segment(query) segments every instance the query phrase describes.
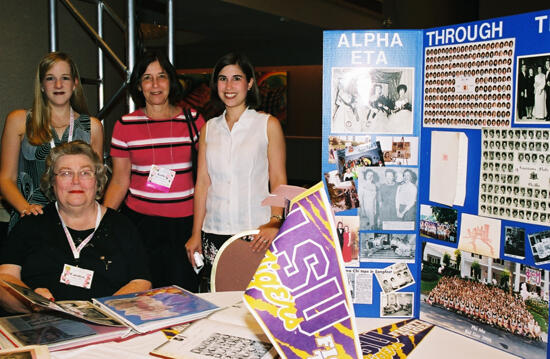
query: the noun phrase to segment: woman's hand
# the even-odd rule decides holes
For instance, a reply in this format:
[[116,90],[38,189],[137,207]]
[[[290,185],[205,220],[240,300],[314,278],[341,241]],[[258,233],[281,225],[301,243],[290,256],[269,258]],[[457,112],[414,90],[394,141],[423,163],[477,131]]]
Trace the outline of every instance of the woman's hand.
[[23,217],[27,215],[32,215],[30,214],[37,216],[35,215],[43,214],[42,206],[38,204],[29,204],[21,211],[20,216],[21,217]]
[[201,254],[202,254],[202,245],[201,236],[200,234],[196,234],[191,236],[188,240],[185,245],[189,261],[194,268],[196,266],[194,258],[194,253],[197,252]]
[[269,223],[264,224],[259,227],[259,233],[256,235],[251,243],[252,249],[255,252],[263,251],[267,250],[276,236],[279,230],[281,225],[280,221],[276,219],[272,219]]
[[37,288],[33,291],[36,293],[44,297],[53,302],[55,299],[50,291],[46,288]]

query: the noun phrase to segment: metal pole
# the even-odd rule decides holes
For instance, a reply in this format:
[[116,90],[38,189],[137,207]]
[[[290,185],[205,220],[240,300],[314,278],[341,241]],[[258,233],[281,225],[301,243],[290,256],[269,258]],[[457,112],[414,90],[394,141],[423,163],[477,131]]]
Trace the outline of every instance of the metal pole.
[[50,24],[50,52],[52,52],[56,51],[56,0],[50,0],[49,3],[49,8],[50,14],[49,18]]
[[126,31],[127,29],[126,25],[123,21],[108,4],[102,1],[104,10],[109,14],[114,21],[121,29],[121,30]]
[[[134,12],[135,14],[134,5],[134,0],[128,0],[128,61],[127,82],[129,82],[131,71],[133,70],[135,63],[135,33]],[[128,95],[128,102],[129,112],[133,112],[135,109],[135,104]]]
[[[103,50],[98,46],[98,78],[99,82],[98,89],[98,105],[99,109],[102,109],[104,105],[104,69],[103,54]],[[103,2],[99,1],[97,5],[97,23],[98,35],[103,38]]]
[[115,93],[109,100],[105,106],[101,109],[100,110],[97,115],[98,118],[103,118],[105,113],[107,112],[107,111],[113,104],[128,86],[128,83],[124,82],[123,82],[119,88]]
[[60,0],[66,5],[69,10],[81,24],[92,36],[96,40],[98,44],[102,49],[106,51],[106,52],[123,70],[127,69],[126,65],[119,59],[113,51],[97,33],[93,28],[79,12],[69,0]]
[[169,60],[173,65],[174,63],[174,23],[173,19],[174,15],[173,0],[168,0],[167,5],[168,30],[168,56]]
[[124,31],[126,31],[126,26],[122,20],[118,16],[109,5],[102,0],[81,0],[79,1],[89,3],[91,4],[98,5],[102,2],[103,10],[106,11],[108,15],[109,14],[118,26]]

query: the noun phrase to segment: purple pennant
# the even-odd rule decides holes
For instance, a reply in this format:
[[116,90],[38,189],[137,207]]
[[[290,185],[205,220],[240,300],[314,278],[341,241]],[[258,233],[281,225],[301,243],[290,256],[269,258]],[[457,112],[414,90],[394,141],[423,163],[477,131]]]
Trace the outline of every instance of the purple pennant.
[[250,310],[261,325],[282,358],[362,358],[354,317],[353,306],[348,291],[342,257],[337,244],[334,221],[322,182],[292,200],[289,213],[279,232],[258,268],[245,293],[245,300]]

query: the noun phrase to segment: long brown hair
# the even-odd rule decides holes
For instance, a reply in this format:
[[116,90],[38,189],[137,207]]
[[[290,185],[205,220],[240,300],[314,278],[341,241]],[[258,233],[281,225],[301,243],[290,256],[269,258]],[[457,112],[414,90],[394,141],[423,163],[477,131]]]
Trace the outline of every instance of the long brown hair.
[[38,145],[50,141],[52,138],[50,127],[51,123],[51,112],[46,94],[42,92],[42,83],[47,72],[54,64],[60,61],[64,61],[69,64],[71,71],[71,76],[75,82],[75,88],[70,99],[70,104],[74,111],[80,114],[89,114],[87,105],[82,88],[78,70],[74,62],[66,53],[60,52],[51,52],[43,57],[39,64],[36,72],[34,90],[34,97],[31,115],[26,127],[26,134],[29,141],[32,145]]

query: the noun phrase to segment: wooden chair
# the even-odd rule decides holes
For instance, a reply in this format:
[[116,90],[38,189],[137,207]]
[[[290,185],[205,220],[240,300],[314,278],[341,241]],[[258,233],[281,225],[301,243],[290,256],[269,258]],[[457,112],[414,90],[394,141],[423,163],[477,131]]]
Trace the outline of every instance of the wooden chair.
[[266,252],[253,252],[250,245],[250,241],[252,236],[260,232],[256,229],[247,231],[241,232],[228,239],[221,247],[216,256],[212,267],[210,284],[212,292],[229,291],[244,291],[247,287],[251,280]]

